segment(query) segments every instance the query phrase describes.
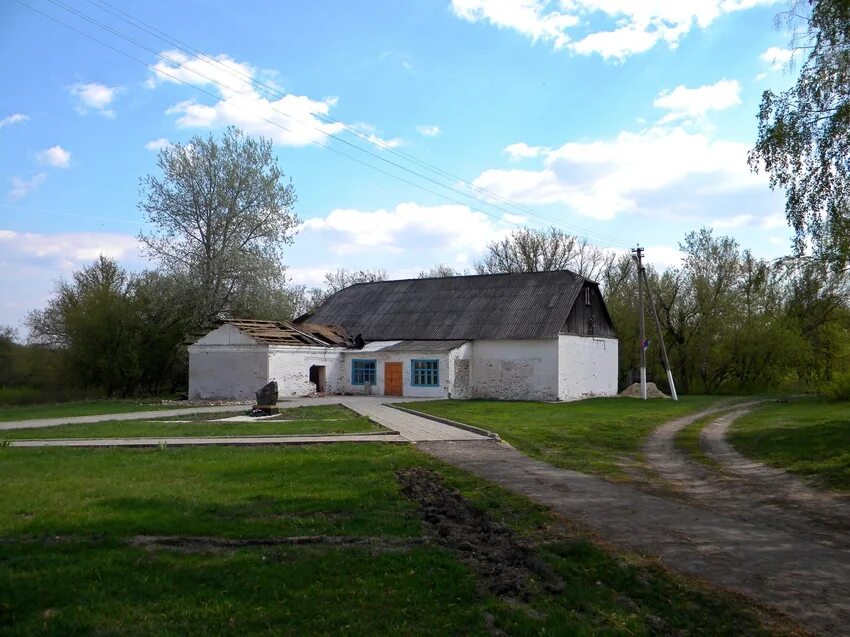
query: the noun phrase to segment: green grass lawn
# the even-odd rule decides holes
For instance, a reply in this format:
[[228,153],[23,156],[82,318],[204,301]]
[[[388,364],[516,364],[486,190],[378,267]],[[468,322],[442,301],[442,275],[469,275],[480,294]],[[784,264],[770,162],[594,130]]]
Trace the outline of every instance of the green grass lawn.
[[715,416],[711,416],[697,421],[680,430],[676,435],[674,439],[674,444],[676,448],[695,460],[709,467],[715,468],[718,467],[717,463],[703,453],[702,449],[699,442],[700,433],[712,420]]
[[[562,524],[544,508],[439,463],[410,446],[353,444],[282,448],[28,449],[0,448],[0,628],[0,635],[332,635],[492,635],[498,630],[514,635],[788,634],[778,628],[766,629],[740,600],[670,574],[653,562],[608,552]],[[415,467],[436,470],[476,506],[525,537],[532,549],[564,582],[563,592],[547,592],[540,587],[524,602],[497,597],[454,551],[434,543],[412,543],[424,534],[417,506],[401,494],[394,472]],[[319,535],[370,538],[370,546],[340,546],[329,543],[178,550],[140,548],[128,541],[138,535],[201,536],[223,538],[272,538]]]
[[815,398],[807,398],[785,403],[771,403],[733,423],[729,435],[729,440],[739,452],[746,456],[777,467],[786,469],[830,489],[850,494],[850,402],[832,402]]
[[[366,418],[340,405],[322,405],[282,410],[278,419],[261,419],[248,422],[215,422],[210,419],[234,416],[234,413],[199,414],[148,421],[107,421],[99,423],[62,425],[52,427],[17,429],[0,432],[0,440],[24,439],[81,438],[216,436],[323,434],[367,433],[387,430]],[[180,420],[192,420],[192,422],[180,422]]]
[[33,419],[95,415],[179,408],[174,405],[163,405],[156,401],[146,402],[142,400],[116,400],[103,400],[83,401],[63,403],[0,407],[0,422]]
[[663,400],[642,401],[624,398],[599,398],[566,403],[549,403],[475,400],[467,401],[436,401],[409,403],[405,407],[481,427],[496,432],[509,443],[531,456],[558,466],[598,475],[615,480],[627,479],[623,466],[636,464],[644,438],[652,429],[670,419],[706,408],[722,399],[706,396],[684,396],[679,401]]

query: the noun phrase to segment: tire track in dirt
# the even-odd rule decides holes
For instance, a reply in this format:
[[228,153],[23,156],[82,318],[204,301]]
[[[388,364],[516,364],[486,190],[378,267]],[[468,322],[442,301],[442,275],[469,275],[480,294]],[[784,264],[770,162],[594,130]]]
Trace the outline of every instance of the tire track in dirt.
[[756,407],[761,401],[738,405],[713,419],[700,434],[700,445],[708,457],[717,463],[716,468],[693,458],[675,447],[675,436],[685,427],[700,419],[696,417],[678,419],[660,426],[648,438],[643,448],[648,464],[661,478],[695,505],[733,517],[791,533],[799,537],[842,550],[850,550],[850,504],[847,500],[817,491],[786,472],[753,462],[737,453],[725,440],[725,434],[733,422]]
[[603,540],[658,558],[665,566],[772,606],[818,635],[845,636],[850,620],[850,551],[829,546],[799,532],[774,528],[752,519],[741,519],[676,499],[650,494],[631,485],[615,483],[531,459],[508,445],[489,441],[420,443],[419,448],[444,461],[549,507],[572,522],[594,531]]

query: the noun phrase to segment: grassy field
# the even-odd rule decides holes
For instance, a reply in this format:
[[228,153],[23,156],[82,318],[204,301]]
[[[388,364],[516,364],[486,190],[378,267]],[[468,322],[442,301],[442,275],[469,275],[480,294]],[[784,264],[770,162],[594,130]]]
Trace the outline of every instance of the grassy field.
[[[211,436],[276,435],[366,433],[386,430],[380,426],[348,409],[338,405],[324,405],[311,407],[282,410],[279,419],[264,419],[247,422],[216,422],[212,419],[235,416],[234,412],[213,414],[201,414],[148,421],[108,421],[100,423],[63,425],[52,427],[19,429],[0,432],[0,439],[85,438]],[[191,419],[193,422],[182,422],[181,419]]]
[[83,401],[53,404],[44,404],[0,407],[0,422],[31,419],[81,416],[167,409],[176,409],[176,405],[162,405],[157,401],[147,402],[140,400],[116,400],[103,400]]
[[[557,521],[547,510],[432,460],[412,447],[392,445],[330,445],[321,447],[106,450],[0,448],[0,478],[5,496],[0,499],[0,635],[323,635],[344,633],[348,635],[491,635],[501,631],[514,635],[788,634],[778,628],[766,629],[741,601],[670,574],[653,562],[607,552]],[[517,600],[493,590],[488,575],[470,565],[467,554],[428,535],[417,505],[402,494],[396,474],[414,469],[433,469],[475,506],[522,537],[543,569],[562,582],[560,589],[546,589],[531,579],[527,596]],[[236,540],[312,536],[316,541],[308,545],[191,544],[186,536]],[[180,536],[168,547],[139,544],[140,536]],[[334,544],[334,538],[361,539],[361,544]]]
[[733,423],[729,435],[729,440],[739,452],[746,456],[777,467],[786,469],[830,489],[850,494],[850,402],[832,402],[811,397],[786,403],[771,403]]
[[668,420],[706,408],[722,399],[705,396],[684,396],[677,402],[666,400],[643,401],[623,398],[603,398],[564,403],[547,403],[475,400],[419,402],[406,407],[495,431],[508,442],[529,455],[558,466],[603,476],[610,479],[619,480],[628,477],[622,466],[636,464],[644,438],[652,429]]

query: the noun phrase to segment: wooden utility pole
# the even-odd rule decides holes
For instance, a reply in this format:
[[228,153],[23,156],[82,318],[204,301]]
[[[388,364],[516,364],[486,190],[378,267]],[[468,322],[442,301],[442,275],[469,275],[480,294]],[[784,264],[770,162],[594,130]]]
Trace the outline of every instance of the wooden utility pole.
[[649,283],[644,269],[642,273],[643,281],[646,287],[647,295],[649,303],[657,330],[662,354],[663,364],[666,372],[672,399],[676,401],[678,400],[677,394],[667,354],[666,347],[663,337],[660,323]]
[[641,398],[647,400],[646,373],[646,343],[644,312],[643,299],[643,286],[641,283],[644,276],[644,269],[642,263],[644,249],[638,245],[636,249],[632,249],[632,255],[636,262],[638,267],[639,308],[640,340],[640,370]]

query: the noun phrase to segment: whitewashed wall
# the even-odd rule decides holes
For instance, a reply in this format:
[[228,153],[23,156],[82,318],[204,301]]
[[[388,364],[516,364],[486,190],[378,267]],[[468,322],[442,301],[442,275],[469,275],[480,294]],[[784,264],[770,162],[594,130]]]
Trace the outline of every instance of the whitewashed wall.
[[472,397],[472,343],[465,343],[460,346],[450,351],[448,357],[449,379],[448,392],[447,397],[455,399],[467,399]]
[[560,335],[558,339],[558,396],[560,400],[574,400],[587,397],[617,395],[618,360],[618,339],[571,335]]
[[337,393],[341,391],[342,383],[342,348],[286,346],[269,346],[268,379],[278,382],[279,397],[304,396],[316,391],[316,386],[308,380],[310,367],[314,365],[326,366],[326,393]]
[[[450,379],[449,353],[408,352],[392,351],[388,352],[372,351],[347,351],[344,355],[343,392],[354,394],[365,394],[365,389],[363,385],[351,385],[351,361],[355,359],[376,360],[376,385],[371,388],[371,394],[376,395],[383,395],[385,387],[384,382],[384,362],[402,362],[403,386],[403,395],[413,397],[436,398],[445,398],[451,390]],[[411,385],[411,359],[435,359],[439,361],[439,387],[415,387]]]
[[558,339],[538,339],[534,340],[481,340],[472,342],[472,397],[479,398],[530,400],[557,400],[559,395],[558,386]]
[[193,400],[222,399],[252,400],[255,396],[255,392],[268,382],[268,346],[241,344],[225,345],[196,344],[189,347],[190,366],[189,371],[189,398]]

